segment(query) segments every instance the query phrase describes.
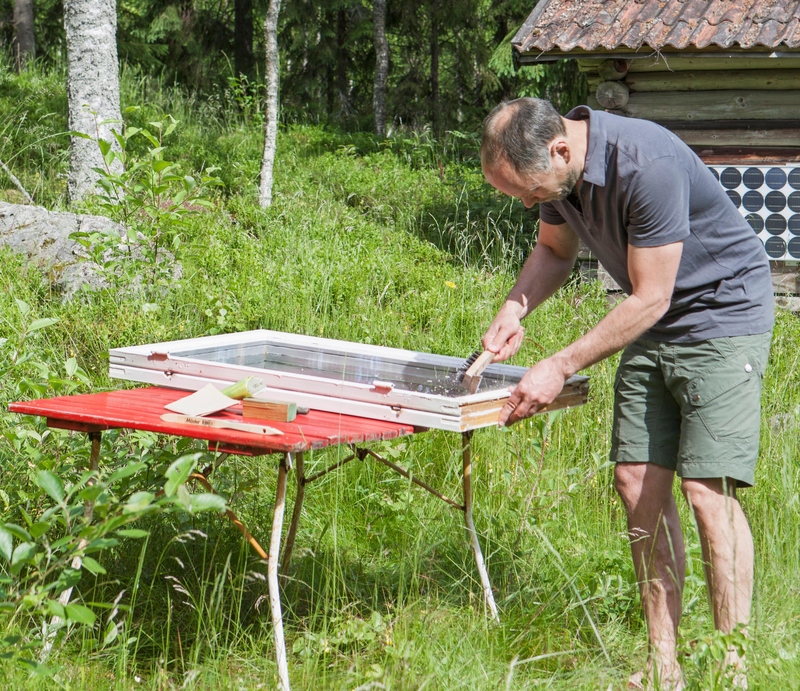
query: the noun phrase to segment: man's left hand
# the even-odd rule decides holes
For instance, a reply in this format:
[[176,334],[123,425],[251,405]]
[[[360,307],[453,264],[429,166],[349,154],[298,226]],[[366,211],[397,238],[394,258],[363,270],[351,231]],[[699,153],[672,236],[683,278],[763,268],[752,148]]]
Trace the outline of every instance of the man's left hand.
[[527,371],[518,384],[512,391],[509,399],[501,411],[498,422],[500,426],[513,424],[534,414],[554,400],[562,390],[566,381],[566,377],[561,369],[551,357],[540,361]]

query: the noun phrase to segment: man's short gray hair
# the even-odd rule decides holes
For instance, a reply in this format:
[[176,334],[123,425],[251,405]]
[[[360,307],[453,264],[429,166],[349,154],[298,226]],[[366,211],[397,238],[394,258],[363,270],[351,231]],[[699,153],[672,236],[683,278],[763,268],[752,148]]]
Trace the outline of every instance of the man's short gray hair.
[[548,172],[551,167],[549,149],[548,145],[558,136],[566,136],[566,130],[559,114],[548,100],[534,98],[521,98],[507,102],[504,102],[494,108],[484,121],[483,126],[481,149],[481,160],[484,168],[494,168],[501,160],[506,160],[518,174]]

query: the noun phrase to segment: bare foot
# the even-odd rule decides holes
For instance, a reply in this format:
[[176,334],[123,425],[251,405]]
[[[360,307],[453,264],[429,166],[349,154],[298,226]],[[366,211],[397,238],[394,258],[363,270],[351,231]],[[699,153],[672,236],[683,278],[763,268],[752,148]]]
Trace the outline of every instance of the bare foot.
[[740,691],[746,691],[748,688],[748,683],[746,669],[746,664],[744,655],[740,655],[739,651],[734,648],[730,648],[723,663],[726,674],[730,680],[731,688]]
[[644,672],[640,671],[631,675],[629,678],[628,685],[627,687],[629,691],[644,691]]
[[629,677],[627,688],[631,691],[683,691],[685,685],[681,670],[677,666],[677,673],[673,667],[672,673],[666,674],[663,673],[659,681],[654,680],[651,674],[640,671],[633,674]]

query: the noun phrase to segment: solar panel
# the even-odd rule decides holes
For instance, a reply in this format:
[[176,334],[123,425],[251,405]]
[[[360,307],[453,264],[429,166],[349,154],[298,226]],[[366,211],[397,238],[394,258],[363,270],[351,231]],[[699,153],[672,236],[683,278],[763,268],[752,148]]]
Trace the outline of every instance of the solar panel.
[[775,165],[771,166],[708,166],[728,196],[758,236],[771,260],[780,261],[800,261],[800,165]]

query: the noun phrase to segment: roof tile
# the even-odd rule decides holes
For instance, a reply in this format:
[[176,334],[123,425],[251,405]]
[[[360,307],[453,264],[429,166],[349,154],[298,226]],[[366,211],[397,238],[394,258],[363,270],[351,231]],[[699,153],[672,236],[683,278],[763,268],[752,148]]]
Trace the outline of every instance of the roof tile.
[[519,52],[543,52],[554,50],[565,52],[578,48],[588,51],[603,49],[611,50],[624,46],[635,50],[645,46],[658,50],[667,46],[678,48],[749,48],[761,46],[769,48],[800,48],[800,0],[540,0],[539,5],[512,42]]

